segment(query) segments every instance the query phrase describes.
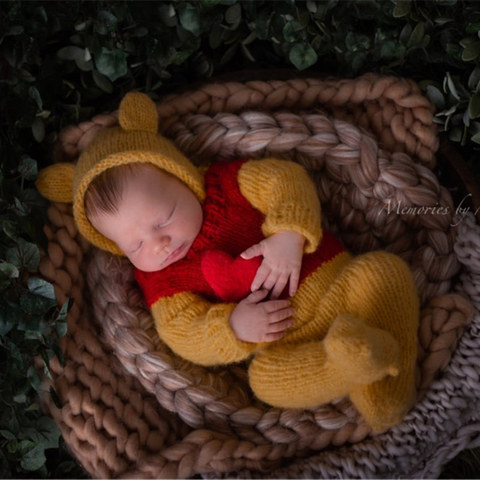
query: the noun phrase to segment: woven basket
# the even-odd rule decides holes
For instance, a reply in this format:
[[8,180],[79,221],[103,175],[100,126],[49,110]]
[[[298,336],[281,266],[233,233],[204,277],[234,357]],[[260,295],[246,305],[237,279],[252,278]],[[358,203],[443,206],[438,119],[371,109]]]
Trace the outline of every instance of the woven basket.
[[[87,471],[94,477],[184,478],[200,475],[206,477],[324,477],[333,478],[437,475],[441,466],[461,448],[471,445],[480,430],[476,403],[480,390],[478,369],[480,354],[473,341],[478,333],[480,269],[479,229],[470,213],[458,218],[449,191],[441,185],[433,172],[438,144],[431,106],[413,82],[398,78],[366,75],[353,80],[305,79],[212,83],[184,93],[165,97],[158,105],[161,131],[198,165],[212,159],[254,158],[269,155],[291,159],[304,165],[316,183],[326,223],[354,253],[386,248],[408,261],[420,290],[423,307],[419,335],[416,405],[401,424],[374,436],[347,398],[312,410],[277,409],[259,402],[249,390],[245,364],[219,368],[201,368],[178,357],[160,342],[127,262],[90,247],[77,233],[69,205],[52,203],[45,231],[50,242],[40,264],[39,273],[54,284],[60,304],[70,297],[75,299],[68,318],[69,333],[62,343],[66,362],[52,361],[53,386],[62,405],[59,409],[47,394],[43,402],[60,427],[66,443]],[[118,122],[114,113],[62,130],[54,151],[55,160],[74,161],[99,130]],[[478,311],[470,325],[474,305]]]

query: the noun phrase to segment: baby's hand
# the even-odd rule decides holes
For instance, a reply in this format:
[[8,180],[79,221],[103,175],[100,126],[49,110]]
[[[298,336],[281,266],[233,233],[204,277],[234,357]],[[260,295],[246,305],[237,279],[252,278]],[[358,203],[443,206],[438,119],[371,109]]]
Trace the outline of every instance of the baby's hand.
[[293,325],[293,318],[294,311],[289,300],[270,300],[262,302],[267,296],[269,292],[268,290],[257,290],[240,302],[233,311],[230,317],[230,325],[236,336],[240,340],[247,342],[269,342],[277,340],[283,337],[287,328]]
[[279,297],[289,281],[289,295],[293,296],[298,288],[305,238],[299,233],[292,231],[282,231],[268,237],[244,251],[241,255],[242,258],[247,259],[262,255],[263,259],[262,263],[258,269],[250,290],[255,291],[263,287],[271,291],[271,298],[275,299]]

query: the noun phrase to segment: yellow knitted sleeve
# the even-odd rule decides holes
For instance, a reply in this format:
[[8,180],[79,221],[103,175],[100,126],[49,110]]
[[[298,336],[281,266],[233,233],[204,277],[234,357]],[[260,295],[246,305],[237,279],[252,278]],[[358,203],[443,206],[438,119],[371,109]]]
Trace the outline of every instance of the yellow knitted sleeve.
[[321,224],[321,207],[317,192],[313,183],[305,169],[300,165],[290,161],[269,158],[258,160],[250,160],[241,167],[238,176],[239,187],[241,192],[252,205],[263,213],[266,217],[262,227],[263,235],[268,236],[283,230],[293,230],[305,236],[305,254],[315,251],[322,237]]
[[163,297],[153,304],[151,309],[159,336],[172,350],[180,356],[194,363],[206,366],[213,366],[242,361],[249,357],[260,344],[244,342],[237,339],[229,323],[230,316],[236,304],[214,304],[191,292],[184,292],[168,297]]

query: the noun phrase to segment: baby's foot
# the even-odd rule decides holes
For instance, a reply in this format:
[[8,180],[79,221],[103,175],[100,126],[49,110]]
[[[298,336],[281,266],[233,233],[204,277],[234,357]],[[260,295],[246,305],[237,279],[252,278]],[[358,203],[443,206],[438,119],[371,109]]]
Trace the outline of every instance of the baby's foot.
[[390,333],[384,330],[368,326],[356,316],[349,314],[342,314],[335,319],[325,338],[324,343],[328,359],[352,382],[358,384],[368,384],[383,378],[387,375],[396,376],[399,372],[399,344]]

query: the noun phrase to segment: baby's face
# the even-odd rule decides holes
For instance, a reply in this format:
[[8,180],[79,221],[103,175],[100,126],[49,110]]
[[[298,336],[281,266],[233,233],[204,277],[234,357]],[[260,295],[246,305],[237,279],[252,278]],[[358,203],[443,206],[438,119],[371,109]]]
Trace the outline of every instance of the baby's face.
[[176,178],[154,167],[141,167],[138,173],[127,181],[117,213],[112,214],[99,214],[90,218],[92,225],[102,234],[117,244],[137,269],[148,272],[162,269],[184,257],[200,231],[203,219],[202,208],[197,198],[187,186]]

